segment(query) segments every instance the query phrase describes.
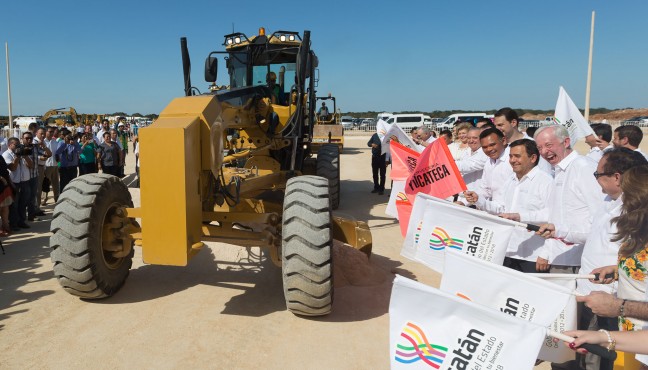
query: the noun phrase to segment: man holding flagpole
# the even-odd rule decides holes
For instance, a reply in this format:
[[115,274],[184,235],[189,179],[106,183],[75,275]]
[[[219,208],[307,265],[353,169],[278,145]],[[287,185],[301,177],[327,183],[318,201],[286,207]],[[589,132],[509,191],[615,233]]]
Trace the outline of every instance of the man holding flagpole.
[[480,135],[480,142],[483,152],[489,159],[484,166],[482,179],[477,191],[464,191],[464,196],[468,202],[476,205],[478,209],[483,209],[488,201],[504,203],[506,195],[503,193],[505,181],[514,173],[508,161],[509,151],[504,134],[498,129],[490,128],[483,131]]
[[[549,223],[557,224],[574,232],[589,233],[594,218],[603,201],[600,187],[592,174],[596,169],[596,163],[572,150],[568,130],[563,125],[550,125],[539,128],[535,135],[535,139],[541,156],[554,167],[554,179],[547,208],[544,214],[538,217],[546,217]],[[568,244],[561,240],[550,238],[547,242],[549,253],[549,262],[552,266],[550,272],[559,273],[575,273],[580,263],[583,247],[583,243]]]
[[[504,187],[505,198],[503,203],[492,201],[485,201],[483,209],[489,212],[505,218],[520,222],[526,222],[542,221],[537,218],[547,206],[549,195],[547,189],[551,188],[553,180],[547,173],[540,170],[537,165],[540,157],[535,141],[528,139],[520,139],[511,143],[509,151],[509,162],[513,170],[514,174],[510,176]],[[548,259],[548,252],[545,248],[543,239],[523,229],[516,229],[510,239],[504,266],[526,273],[548,272],[549,268]]]

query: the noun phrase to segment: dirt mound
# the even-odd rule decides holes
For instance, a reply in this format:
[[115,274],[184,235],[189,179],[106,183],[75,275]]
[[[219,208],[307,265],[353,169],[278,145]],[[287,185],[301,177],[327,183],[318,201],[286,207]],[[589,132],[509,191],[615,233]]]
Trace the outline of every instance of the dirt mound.
[[353,286],[369,286],[382,284],[386,279],[390,278],[390,273],[372,264],[366,254],[363,253],[340,241],[334,240],[333,247],[334,285],[336,288],[350,285]]

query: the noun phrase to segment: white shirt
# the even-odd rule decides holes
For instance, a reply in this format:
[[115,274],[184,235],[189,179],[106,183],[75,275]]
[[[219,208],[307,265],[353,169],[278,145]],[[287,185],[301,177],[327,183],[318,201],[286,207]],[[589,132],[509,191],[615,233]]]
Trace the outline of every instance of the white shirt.
[[[21,158],[15,171],[9,170],[10,177],[13,183],[16,184],[29,181],[31,177],[30,174],[30,170],[27,166],[25,158]],[[10,150],[6,150],[2,155],[7,165],[11,165],[16,157],[16,155]]]
[[[534,218],[542,209],[546,208],[549,198],[549,191],[546,190],[551,188],[553,182],[553,178],[536,166],[528,173],[520,179],[514,174],[508,183],[505,190],[508,195],[503,211],[507,213],[518,213],[520,216],[520,220],[524,223],[541,221]],[[511,236],[507,250],[507,257],[536,262],[538,258],[548,259],[549,255],[549,251],[545,246],[545,239],[531,232],[521,228],[515,228]]]
[[[465,183],[468,191],[476,191],[481,183],[481,179],[483,174],[483,170],[479,170],[468,173],[462,175],[462,176]],[[458,200],[464,203],[469,203],[465,199],[462,191],[459,195]],[[481,148],[477,148],[479,149],[475,151],[470,153],[470,157],[478,154],[481,150]],[[483,154],[483,150],[481,153]]]
[[598,147],[596,146],[591,148],[587,156],[588,157],[592,159],[598,163],[606,150],[613,148],[613,145],[608,145],[607,147],[602,150]]
[[[591,229],[585,243],[581,259],[581,266],[579,274],[590,274],[595,268],[612,265],[616,265],[620,246],[620,242],[611,242],[611,238],[617,231],[616,223],[610,223],[611,219],[620,215],[622,206],[621,196],[616,201],[608,197],[601,207],[592,223]],[[587,295],[594,291],[603,291],[611,294],[615,292],[617,287],[617,283],[609,284],[594,284],[586,279],[579,279],[577,282],[577,291],[582,294]]]
[[56,151],[58,148],[59,144],[58,140],[53,138],[49,139],[45,138],[44,141],[46,147],[52,152],[52,156],[49,157],[45,162],[45,166],[48,167],[55,167],[57,166],[57,162],[55,156]]
[[471,147],[460,148],[460,143],[455,141],[449,145],[448,146],[449,149],[451,154],[455,161],[457,161],[470,156],[472,152],[470,148]]
[[[485,202],[483,209],[493,214],[506,213],[519,213],[521,222],[528,222],[539,221],[534,218],[539,212],[547,207],[549,192],[554,179],[536,166],[520,179],[513,173],[505,184],[504,189],[505,196],[503,202],[489,201]],[[507,250],[507,257],[536,262],[538,257],[548,259],[549,253],[545,246],[545,239],[521,228],[515,228],[511,236]]]
[[504,204],[506,195],[504,192],[504,186],[509,179],[514,173],[509,162],[509,147],[507,146],[502,152],[500,156],[495,160],[489,158],[484,167],[481,182],[476,191],[479,197],[475,205],[480,209],[482,209],[487,201],[492,201]]
[[96,135],[96,138],[99,144],[102,144],[104,141],[103,134],[108,131],[105,131],[103,128],[99,130]]
[[[40,166],[44,166],[46,162],[46,160],[39,159],[43,156],[38,155],[38,165]],[[39,145],[37,144],[40,144],[40,140],[35,136],[34,136],[33,140],[35,147]]]
[[[483,170],[478,170],[463,175],[463,178],[468,190],[472,191],[476,191],[476,190],[481,182],[481,179],[483,175]],[[475,151],[470,153],[470,156],[478,155],[479,151],[483,154],[480,147],[479,149]]]
[[481,147],[470,156],[462,159],[463,160],[456,161],[457,166],[461,174],[464,175],[477,171],[482,171],[486,163],[490,158],[484,153],[482,148]]
[[[572,233],[587,234],[590,230],[592,221],[603,201],[604,196],[598,183],[593,175],[597,165],[594,161],[578,154],[576,150],[572,152],[554,167],[555,174],[547,211],[547,221],[556,225],[557,229],[568,230]],[[548,239],[546,244],[549,248],[549,263],[557,265],[576,266],[580,265],[583,243],[578,241],[570,246],[557,239]]]

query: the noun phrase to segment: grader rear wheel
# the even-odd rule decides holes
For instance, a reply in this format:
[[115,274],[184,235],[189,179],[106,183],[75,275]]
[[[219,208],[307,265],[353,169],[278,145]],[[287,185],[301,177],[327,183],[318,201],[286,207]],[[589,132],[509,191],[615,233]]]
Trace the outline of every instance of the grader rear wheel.
[[115,244],[119,242],[107,226],[122,207],[133,207],[131,196],[127,188],[118,177],[101,174],[89,174],[75,179],[68,184],[56,204],[51,225],[52,235],[50,239],[51,258],[54,263],[54,273],[62,287],[70,294],[89,299],[96,299],[111,296],[121,288],[127,278],[132,262],[133,253],[132,244],[126,256],[118,257],[119,253],[115,251]]
[[333,280],[331,218],[328,180],[324,178],[315,176],[300,176],[290,179],[287,183],[284,204],[282,236],[282,263],[283,285],[287,308],[292,312],[299,315],[314,316],[326,315],[331,312],[333,297]]
[[339,161],[340,154],[339,147],[334,144],[324,144],[319,150],[317,156],[317,175],[325,178],[329,180],[329,184],[331,204],[332,209],[336,209],[339,207],[340,199],[340,159]]

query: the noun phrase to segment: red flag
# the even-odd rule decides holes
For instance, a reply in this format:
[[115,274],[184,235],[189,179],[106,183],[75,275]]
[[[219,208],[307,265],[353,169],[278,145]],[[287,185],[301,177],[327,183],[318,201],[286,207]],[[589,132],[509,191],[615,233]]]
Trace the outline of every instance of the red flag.
[[396,201],[396,207],[398,214],[398,219],[402,235],[404,237],[406,236],[409,222],[410,218],[412,212],[413,204],[409,202],[409,201],[405,195],[401,193],[398,197]]
[[390,146],[392,161],[392,167],[390,173],[391,180],[406,180],[409,175],[413,172],[417,164],[420,153],[395,141],[391,141]]
[[406,180],[405,192],[409,198],[414,198],[415,194],[420,192],[434,196],[442,199],[466,190],[466,185],[444,140],[436,140],[430,144],[426,148],[421,154],[415,169]]

